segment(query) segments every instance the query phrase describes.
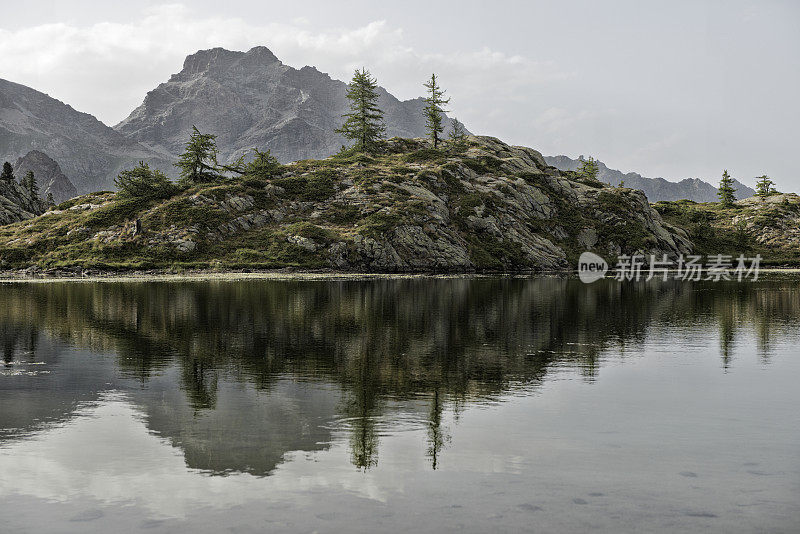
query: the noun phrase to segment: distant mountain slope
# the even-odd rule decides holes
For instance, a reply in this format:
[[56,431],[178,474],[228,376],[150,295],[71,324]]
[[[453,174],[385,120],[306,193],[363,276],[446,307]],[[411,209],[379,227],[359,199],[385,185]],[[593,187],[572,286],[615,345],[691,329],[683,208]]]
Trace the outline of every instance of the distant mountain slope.
[[17,160],[13,167],[18,176],[24,176],[29,171],[33,171],[39,187],[41,198],[46,199],[48,194],[51,193],[55,202],[59,203],[78,195],[75,187],[62,171],[58,163],[41,151],[33,150]]
[[[685,179],[678,182],[673,182],[660,178],[650,178],[644,177],[637,173],[623,173],[619,170],[609,169],[603,162],[598,162],[599,166],[598,179],[616,186],[624,180],[625,186],[644,191],[647,197],[651,202],[680,200],[685,199],[697,202],[714,202],[718,200],[716,187],[704,181],[695,178]],[[558,156],[545,156],[546,162],[560,170],[576,170],[579,165],[579,160],[560,155]],[[755,195],[754,190],[735,180],[736,196],[739,200]]]
[[59,163],[64,173],[73,183],[79,192],[85,192],[113,188],[113,178],[121,169],[134,164],[139,160],[146,160],[158,167],[169,167],[171,163],[169,155],[156,153],[110,128],[89,114],[80,112],[65,104],[43,93],[22,85],[0,79],[0,161],[15,161],[32,150],[42,150]]
[[44,212],[47,207],[41,199],[32,198],[28,191],[15,180],[8,182],[0,178],[0,226],[29,219]]
[[[348,111],[345,83],[308,66],[298,69],[283,64],[270,50],[261,45],[246,52],[231,51],[220,48],[199,51],[187,57],[181,71],[148,93],[143,103],[115,128],[119,132],[158,151],[176,154],[181,152],[194,125],[204,132],[216,134],[221,161],[231,161],[252,148],[269,149],[282,162],[325,157],[337,152],[346,141],[334,131],[342,122],[341,116]],[[379,106],[384,111],[388,137],[418,137],[425,135],[425,120],[422,114],[423,99],[400,101],[381,87]]]

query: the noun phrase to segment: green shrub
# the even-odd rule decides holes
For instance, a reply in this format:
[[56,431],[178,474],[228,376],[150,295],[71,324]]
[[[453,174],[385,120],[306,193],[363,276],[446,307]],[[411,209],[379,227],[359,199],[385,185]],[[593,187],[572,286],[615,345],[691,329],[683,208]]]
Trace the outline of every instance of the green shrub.
[[119,190],[118,196],[123,198],[146,199],[162,199],[169,198],[177,192],[178,188],[160,171],[156,169],[150,169],[149,165],[143,161],[137,166],[132,169],[122,171],[114,181]]
[[331,197],[335,192],[335,179],[337,175],[334,171],[321,170],[307,176],[295,176],[275,179],[273,182],[276,186],[283,188],[288,196],[295,199],[305,201],[322,201]]

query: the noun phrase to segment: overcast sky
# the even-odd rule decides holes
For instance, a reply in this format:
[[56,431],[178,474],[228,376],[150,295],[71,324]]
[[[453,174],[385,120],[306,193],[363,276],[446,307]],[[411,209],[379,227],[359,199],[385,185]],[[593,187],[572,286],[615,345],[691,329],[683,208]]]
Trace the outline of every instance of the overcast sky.
[[265,44],[285,63],[297,67],[309,64],[340,79],[349,79],[354,67],[366,66],[390,92],[403,99],[421,95],[423,80],[435,70],[451,96],[451,111],[473,131],[538,149],[545,154],[593,155],[615,168],[676,180],[692,176],[716,182],[724,168],[750,186],[755,176],[769,173],[783,190],[800,190],[800,176],[795,162],[800,134],[800,1],[507,1],[404,2],[348,1],[193,1],[185,3],[31,0],[5,3],[0,12],[0,77],[28,85],[94,115],[113,126],[141,103],[146,93],[181,68],[184,57],[198,49],[220,46],[238,51]]

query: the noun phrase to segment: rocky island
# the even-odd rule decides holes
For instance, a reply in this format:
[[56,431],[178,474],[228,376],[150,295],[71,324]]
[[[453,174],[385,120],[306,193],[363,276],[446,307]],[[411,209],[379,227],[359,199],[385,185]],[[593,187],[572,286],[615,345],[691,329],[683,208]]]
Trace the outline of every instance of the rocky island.
[[320,160],[306,160],[280,166],[269,179],[245,175],[184,188],[164,199],[131,199],[112,192],[92,193],[66,201],[40,217],[0,227],[0,268],[141,270],[146,269],[323,269],[378,272],[447,272],[561,270],[574,268],[574,260],[585,249],[609,256],[640,251],[674,255],[691,252],[693,245],[685,230],[666,222],[641,191],[611,186],[548,165],[537,150],[508,145],[494,138],[470,136],[461,149],[432,149],[429,140],[396,138],[383,142],[373,154],[347,153]]

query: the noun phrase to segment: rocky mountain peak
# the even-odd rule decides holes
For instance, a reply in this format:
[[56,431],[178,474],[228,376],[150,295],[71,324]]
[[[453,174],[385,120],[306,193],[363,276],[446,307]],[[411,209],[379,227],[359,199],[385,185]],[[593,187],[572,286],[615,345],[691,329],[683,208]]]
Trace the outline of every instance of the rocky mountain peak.
[[[121,134],[159,152],[175,156],[181,152],[194,126],[203,131],[217,136],[218,156],[222,162],[235,160],[255,149],[268,150],[283,162],[326,157],[338,151],[347,141],[334,131],[342,124],[342,114],[347,112],[346,83],[335,79],[313,67],[294,68],[284,64],[265,46],[257,46],[245,52],[217,48],[199,51],[187,57],[182,70],[148,93],[143,104],[114,128]],[[425,135],[425,120],[420,99],[400,101],[381,87],[379,104],[385,114],[387,136],[414,137]]]
[[169,81],[184,81],[200,75],[224,75],[237,65],[243,68],[256,68],[282,64],[278,59],[266,46],[257,46],[246,52],[228,50],[220,47],[204,50],[200,50],[186,57],[181,71],[173,76]]

